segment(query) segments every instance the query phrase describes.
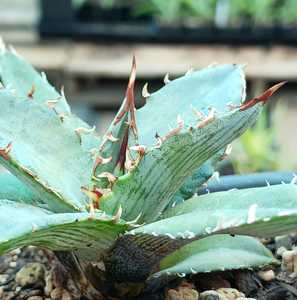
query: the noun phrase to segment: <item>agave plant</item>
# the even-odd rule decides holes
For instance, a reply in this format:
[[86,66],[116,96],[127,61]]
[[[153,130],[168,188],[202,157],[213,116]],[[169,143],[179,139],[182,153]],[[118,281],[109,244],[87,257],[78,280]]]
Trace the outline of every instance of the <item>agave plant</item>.
[[[70,273],[84,296],[90,299],[99,299],[105,292],[106,286],[115,283],[143,284],[157,278],[172,278],[200,272],[257,267],[277,263],[270,252],[255,237],[265,237],[288,233],[297,229],[297,196],[295,184],[288,184],[243,190],[234,190],[199,196],[195,194],[197,187],[204,183],[213,175],[216,163],[227,156],[230,149],[229,144],[255,122],[265,102],[283,83],[274,86],[258,97],[245,101],[245,82],[242,66],[238,65],[213,66],[193,72],[172,81],[166,75],[164,87],[150,95],[146,85],[142,93],[146,100],[146,105],[136,110],[134,106],[134,87],[136,68],[134,59],[126,93],[122,106],[104,136],[99,137],[94,129],[72,114],[63,92],[59,93],[48,83],[45,74],[39,74],[12,49],[8,50],[2,42],[0,53],[0,73],[2,85],[0,92],[0,162],[9,172],[0,172],[0,254],[25,245],[33,245],[54,251]],[[97,262],[104,262],[104,268],[99,270]]]

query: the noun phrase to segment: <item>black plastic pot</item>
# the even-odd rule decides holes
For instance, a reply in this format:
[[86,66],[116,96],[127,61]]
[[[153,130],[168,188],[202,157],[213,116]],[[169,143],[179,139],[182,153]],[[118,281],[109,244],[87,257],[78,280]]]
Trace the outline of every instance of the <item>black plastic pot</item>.
[[218,182],[211,181],[206,187],[199,189],[198,194],[203,194],[207,193],[212,192],[226,191],[234,188],[239,189],[258,187],[263,187],[263,186],[280,184],[285,183],[290,183],[295,176],[294,172],[264,172],[260,173],[255,173],[243,175],[233,175],[221,176]]

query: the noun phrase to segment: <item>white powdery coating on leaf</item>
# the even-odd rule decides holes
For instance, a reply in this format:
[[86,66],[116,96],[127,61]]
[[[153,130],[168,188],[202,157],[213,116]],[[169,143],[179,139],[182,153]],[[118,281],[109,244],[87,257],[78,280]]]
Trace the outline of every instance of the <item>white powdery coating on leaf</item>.
[[165,235],[172,239],[173,239],[177,238],[173,235],[169,233],[166,233]]
[[292,184],[296,184],[297,182],[297,176],[294,172],[293,174],[293,177],[290,183]]
[[191,239],[195,237],[195,233],[188,230],[187,229],[184,233],[184,236],[189,239]]
[[211,228],[210,227],[206,227],[205,230],[206,233],[209,234],[212,232]]
[[255,222],[256,218],[256,210],[258,206],[257,204],[252,204],[249,208],[248,215],[247,224],[251,224],[251,223]]
[[292,212],[290,211],[282,211],[278,213],[278,216],[288,216],[292,214]]

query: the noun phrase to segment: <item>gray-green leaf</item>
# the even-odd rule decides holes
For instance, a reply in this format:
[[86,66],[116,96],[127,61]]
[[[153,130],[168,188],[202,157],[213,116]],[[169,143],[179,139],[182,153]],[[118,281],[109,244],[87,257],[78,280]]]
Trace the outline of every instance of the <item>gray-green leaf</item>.
[[139,144],[149,146],[155,145],[155,136],[157,132],[161,136],[166,135],[170,128],[175,128],[178,114],[183,119],[186,125],[191,125],[197,123],[198,118],[194,111],[195,109],[202,112],[207,115],[209,107],[214,107],[219,113],[225,113],[229,111],[228,103],[235,105],[240,104],[245,98],[245,80],[243,71],[241,65],[220,65],[218,66],[206,68],[181,77],[171,81],[158,91],[151,94],[147,99],[146,105],[136,111],[136,116],[139,135]]
[[119,235],[127,230],[128,226],[122,221],[101,213],[97,213],[92,216],[87,213],[74,213],[54,214],[49,211],[29,205],[14,202],[6,200],[0,200],[0,255],[12,249],[28,245],[33,245],[53,250],[63,250],[67,251],[74,250],[83,250],[90,249],[94,252],[101,252],[106,250],[112,245]]
[[155,274],[155,276],[166,275],[173,275],[177,274],[181,276],[188,274],[193,274],[207,272],[258,267],[257,268],[270,264],[278,263],[269,250],[263,246],[260,242],[253,238],[244,236],[237,236],[233,237],[229,235],[221,234],[223,235],[215,235],[198,240],[184,246],[162,259],[160,263],[160,271]]
[[268,237],[286,234],[297,231],[297,186],[293,184],[283,184],[266,187],[256,188],[241,190],[233,190],[194,197],[170,210],[163,216],[166,218],[160,221],[137,228],[133,233],[143,233],[157,235],[168,235],[174,238],[187,238],[191,239],[217,233],[222,233],[241,234],[262,237]]
[[0,199],[5,199],[17,202],[20,202],[34,205],[39,206],[45,206],[45,203],[43,203],[42,198],[36,193],[31,189],[19,180],[13,175],[8,172],[4,171],[0,171]]
[[52,211],[61,212],[80,210],[85,210],[88,203],[88,199],[81,191],[82,186],[88,187],[90,185],[92,176],[93,159],[92,154],[89,150],[88,136],[82,134],[81,141],[74,128],[75,119],[65,117],[62,122],[57,114],[43,103],[28,99],[18,99],[8,91],[3,88],[0,92],[1,109],[0,112],[0,147],[3,153],[8,145],[10,145],[7,155],[0,156],[0,163],[4,165],[8,170],[26,184],[30,185],[47,204]]
[[202,128],[186,128],[179,133],[170,137],[158,148],[151,148],[136,167],[128,174],[119,178],[116,182],[111,193],[101,198],[101,208],[109,213],[114,214],[120,204],[123,209],[123,217],[126,219],[135,219],[141,212],[141,220],[146,222],[156,220],[167,205],[171,197],[182,184],[185,178],[192,174],[198,167],[237,137],[255,122],[261,109],[260,104],[245,111],[236,110],[220,115],[214,120]]
[[[154,142],[155,133],[164,134],[169,130],[170,124],[172,128],[175,126],[176,119],[179,114],[185,121],[190,123],[196,118],[194,110],[206,113],[208,108],[212,107],[221,112],[227,112],[229,109],[228,104],[239,105],[245,100],[245,88],[246,84],[243,71],[241,65],[219,65],[221,66],[210,67],[191,73],[171,81],[158,91],[153,93],[148,97],[146,105],[136,112],[141,144],[146,145]],[[168,204],[168,207],[191,197],[195,193],[199,186],[205,182],[212,176],[218,157],[214,157],[206,162],[187,178]]]

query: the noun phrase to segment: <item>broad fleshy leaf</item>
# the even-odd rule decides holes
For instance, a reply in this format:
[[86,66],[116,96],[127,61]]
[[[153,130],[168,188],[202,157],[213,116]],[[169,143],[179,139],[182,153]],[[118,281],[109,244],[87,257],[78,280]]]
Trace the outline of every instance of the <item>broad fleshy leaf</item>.
[[[17,98],[24,98],[48,105],[51,103],[56,114],[59,114],[61,119],[66,118],[71,119],[71,124],[73,129],[80,128],[88,128],[89,125],[72,113],[62,90],[60,95],[56,90],[47,80],[45,73],[40,74],[28,63],[19,55],[18,55],[14,49],[8,50],[0,38],[0,79],[4,87],[11,91]],[[84,147],[91,149],[98,146],[100,141],[99,137],[94,132],[90,132],[87,138],[84,136]]]
[[[209,109],[216,110],[219,116],[230,111],[230,107],[228,103],[239,106],[245,97],[245,80],[242,67],[238,65],[225,65],[206,68],[202,70],[193,72],[172,81],[166,81],[166,85],[158,91],[152,94],[144,93],[147,101],[146,105],[135,111],[135,118],[134,115],[134,96],[133,92],[136,70],[135,60],[133,60],[130,79],[128,85],[124,102],[116,117],[107,131],[105,137],[112,135],[118,141],[103,140],[103,146],[100,150],[101,157],[112,157],[112,162],[96,167],[96,176],[100,175],[100,172],[113,172],[117,177],[123,173],[114,172],[115,162],[119,162],[120,159],[125,162],[125,156],[126,161],[124,172],[129,174],[129,163],[137,164],[139,158],[136,150],[139,144],[140,149],[149,148],[156,146],[156,134],[163,138],[173,134],[174,130],[179,130],[183,123],[188,127],[194,127],[205,117],[209,116]],[[198,186],[210,178],[213,173],[215,163],[218,158],[207,161],[199,170],[192,169],[192,173],[188,173],[183,179],[184,185],[173,199],[164,199],[164,206],[170,206],[185,197],[189,197],[194,194]],[[127,129],[120,131],[122,121],[128,121],[131,127],[136,120],[137,128],[137,137],[134,130]],[[118,209],[112,203],[106,204],[103,197],[100,201],[105,209]],[[128,141],[122,139],[129,131]],[[100,177],[98,181],[98,186],[102,187],[102,180]],[[130,110],[130,114],[128,120],[124,120],[123,116],[127,116]],[[125,143],[128,142],[129,146],[126,153]],[[123,146],[121,154],[120,153],[120,146]],[[133,218],[135,214],[127,216]],[[176,191],[179,188],[174,185]],[[133,204],[130,204],[134,206],[134,201],[132,197]],[[168,197],[172,197],[174,192]],[[179,120],[179,124],[175,123]],[[172,130],[169,128],[177,128]],[[152,206],[155,204],[153,200]]]
[[203,238],[186,245],[175,251],[161,260],[159,267],[160,270],[153,276],[167,275],[167,276],[179,274],[177,275],[182,276],[188,274],[193,274],[207,272],[249,268],[257,267],[258,268],[266,265],[279,263],[273,256],[272,253],[257,240],[253,238],[245,236],[233,236],[223,234],[221,235],[215,235]]
[[168,204],[165,210],[169,209],[191,198],[198,191],[199,187],[210,179],[213,175],[215,171],[215,167],[217,163],[224,154],[224,150],[218,153],[204,163],[203,162],[202,166],[195,170],[193,174],[186,178],[183,184],[178,191],[174,194],[172,198]]
[[115,183],[111,193],[105,196],[100,199],[100,207],[109,213],[114,214],[120,204],[123,209],[123,217],[126,219],[132,219],[141,214],[141,220],[146,222],[156,220],[167,205],[171,197],[182,184],[186,178],[190,175],[207,160],[241,134],[247,128],[254,123],[261,109],[259,104],[247,110],[243,111],[236,109],[230,112],[219,115],[211,122],[202,127],[196,127],[196,124],[185,124],[184,129],[164,141],[162,145],[150,148],[135,168],[127,174],[119,178]]
[[0,171],[0,199],[5,199],[13,201],[18,202],[35,205],[37,206],[41,206],[45,207],[46,205],[38,195],[31,189],[19,180],[13,175],[8,172],[4,171]]
[[56,113],[46,105],[29,99],[18,99],[5,89],[1,89],[0,94],[1,107],[0,114],[0,146],[1,150],[0,161],[7,169],[25,183],[31,186],[48,205],[51,210],[61,212],[80,210],[85,210],[88,204],[88,198],[81,192],[81,187],[90,185],[92,176],[93,158],[92,154],[85,143],[85,138],[87,135],[78,136],[77,132],[73,129],[73,119],[65,117],[62,122]]
[[149,224],[133,230],[133,234],[137,234],[167,235],[173,238],[194,239],[211,234],[220,233],[240,234],[261,237],[268,237],[286,234],[297,231],[297,186],[293,184],[282,184],[279,185],[241,190],[233,190],[194,197],[170,210],[164,215],[165,219]]
[[102,213],[97,213],[92,216],[88,213],[64,213],[58,214],[39,208],[30,205],[4,200],[0,200],[0,255],[12,249],[27,245],[33,245],[53,250],[81,250],[90,249],[96,253],[107,249],[112,245],[119,235],[127,230],[128,226],[122,221]]
[[199,117],[195,111],[208,115],[208,111],[210,107],[215,109],[220,113],[226,113],[231,110],[228,104],[238,105],[245,100],[245,78],[241,65],[220,65],[196,71],[171,81],[158,91],[151,94],[147,99],[147,103],[141,108],[136,111],[139,145],[154,146],[156,142],[155,135],[165,136],[171,128],[176,128],[176,122],[178,115],[187,124],[196,124]]
[[91,183],[94,153],[101,141],[91,128],[84,122],[70,113],[70,109],[66,101],[64,94],[60,95],[48,82],[44,74],[40,75],[13,50],[8,50],[2,42],[0,42],[0,78],[5,88],[0,90],[1,112],[0,133],[1,163],[24,183],[29,185],[48,206],[52,211],[63,212],[70,211],[85,210],[90,200],[80,191],[82,186],[88,188]]
[[36,101],[44,102],[45,103],[50,100],[59,100],[57,104],[57,109],[62,111],[66,113],[70,113],[70,108],[64,96],[59,94],[48,82],[44,73],[41,75],[29,64],[21,57],[20,57],[12,47],[11,50],[7,50],[2,40],[0,40],[0,78],[4,86],[15,91],[16,95],[21,98],[28,98],[28,96]]
[[[137,122],[139,128],[140,140],[140,144],[146,145],[154,142],[155,133],[166,134],[171,125],[172,129],[176,126],[175,121],[178,115],[190,123],[195,121],[197,111],[207,114],[209,106],[221,112],[227,112],[230,108],[230,104],[239,106],[245,99],[246,94],[245,91],[246,84],[242,66],[238,65],[222,65],[220,66],[210,67],[187,74],[179,78],[169,82],[160,90],[151,94],[147,99],[147,104],[136,112]],[[217,161],[223,156],[224,151],[206,162],[186,179],[184,183],[176,193],[168,204],[168,208],[189,198],[197,191],[198,187],[204,183],[213,175]],[[167,123],[172,121],[172,125]]]
[[[42,102],[46,104],[49,101],[56,101],[55,108],[57,112],[63,115],[71,116],[72,122],[75,127],[87,127],[88,125],[82,120],[72,114],[62,89],[60,94],[47,80],[45,73],[40,74],[28,63],[11,47],[10,50],[6,48],[0,37],[0,79],[3,85],[8,89],[13,91],[16,97],[21,98],[29,98],[38,102]],[[99,144],[98,138],[94,132],[88,136],[88,147],[92,148]]]

